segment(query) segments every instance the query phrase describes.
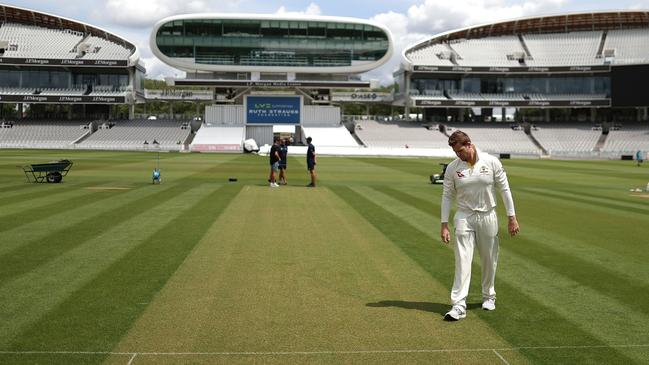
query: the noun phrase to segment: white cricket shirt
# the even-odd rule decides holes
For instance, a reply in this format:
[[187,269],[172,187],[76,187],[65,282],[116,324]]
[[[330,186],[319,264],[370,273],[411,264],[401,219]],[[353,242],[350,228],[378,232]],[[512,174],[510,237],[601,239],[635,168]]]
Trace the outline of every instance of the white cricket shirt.
[[448,165],[445,174],[444,180],[441,213],[441,223],[448,222],[451,208],[452,201],[456,199],[458,211],[469,212],[488,212],[496,207],[496,187],[500,191],[508,216],[514,216],[515,212],[513,200],[506,174],[501,162],[495,157],[476,149],[477,160],[474,166],[457,158]]

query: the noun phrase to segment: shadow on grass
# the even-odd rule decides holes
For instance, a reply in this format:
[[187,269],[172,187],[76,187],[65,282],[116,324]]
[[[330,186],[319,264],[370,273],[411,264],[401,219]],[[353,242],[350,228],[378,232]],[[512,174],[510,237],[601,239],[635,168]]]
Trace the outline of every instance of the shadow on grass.
[[[417,302],[394,300],[385,300],[372,303],[367,303],[366,306],[371,307],[397,307],[405,309],[410,309],[417,310],[445,315],[452,306],[449,304],[438,303],[424,302]],[[481,308],[481,303],[467,303],[467,310]]]

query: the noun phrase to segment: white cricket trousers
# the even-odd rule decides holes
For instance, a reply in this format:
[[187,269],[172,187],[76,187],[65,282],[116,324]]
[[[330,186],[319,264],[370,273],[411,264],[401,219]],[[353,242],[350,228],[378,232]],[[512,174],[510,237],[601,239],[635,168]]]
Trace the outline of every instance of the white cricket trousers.
[[482,294],[483,300],[495,298],[495,276],[499,249],[498,230],[498,223],[495,208],[488,212],[458,211],[454,217],[455,231],[455,274],[453,286],[451,293],[451,301],[453,305],[461,306],[466,309],[466,300],[469,289],[474,248],[477,247],[481,259],[482,277]]

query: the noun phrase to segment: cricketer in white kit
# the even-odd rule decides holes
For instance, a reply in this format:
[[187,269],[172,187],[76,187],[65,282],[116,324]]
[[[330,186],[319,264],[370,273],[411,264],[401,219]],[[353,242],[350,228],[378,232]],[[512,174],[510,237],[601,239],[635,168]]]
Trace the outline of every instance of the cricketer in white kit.
[[445,320],[458,320],[466,317],[466,300],[469,288],[474,247],[478,249],[481,258],[482,276],[482,309],[494,311],[496,295],[494,286],[499,247],[498,232],[498,223],[496,213],[496,189],[498,189],[504,202],[508,217],[508,232],[513,236],[519,233],[519,225],[516,218],[513,200],[506,174],[501,162],[497,158],[479,150],[472,144],[469,136],[461,131],[456,131],[449,138],[449,143],[458,157],[446,167],[443,188],[441,216],[441,238],[444,243],[449,243],[451,237],[448,224],[451,206],[454,199],[458,205],[454,218],[455,238],[455,275],[451,296],[452,308],[445,316]]

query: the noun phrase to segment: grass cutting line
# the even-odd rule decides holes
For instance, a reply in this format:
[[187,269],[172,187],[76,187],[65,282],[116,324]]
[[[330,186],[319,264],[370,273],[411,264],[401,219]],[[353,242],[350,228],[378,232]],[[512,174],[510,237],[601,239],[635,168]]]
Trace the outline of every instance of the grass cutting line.
[[95,352],[89,351],[0,351],[0,355],[131,355],[133,358],[137,356],[257,356],[296,355],[330,355],[353,354],[376,354],[387,353],[391,354],[406,353],[451,353],[474,352],[495,352],[498,356],[502,358],[498,351],[539,350],[591,349],[612,348],[649,348],[649,344],[622,344],[620,345],[587,345],[565,346],[526,346],[491,348],[474,348],[452,349],[413,349],[391,350],[347,350],[337,351],[333,350],[311,351],[275,351],[261,352],[253,351],[231,352],[103,352],[99,351]]

